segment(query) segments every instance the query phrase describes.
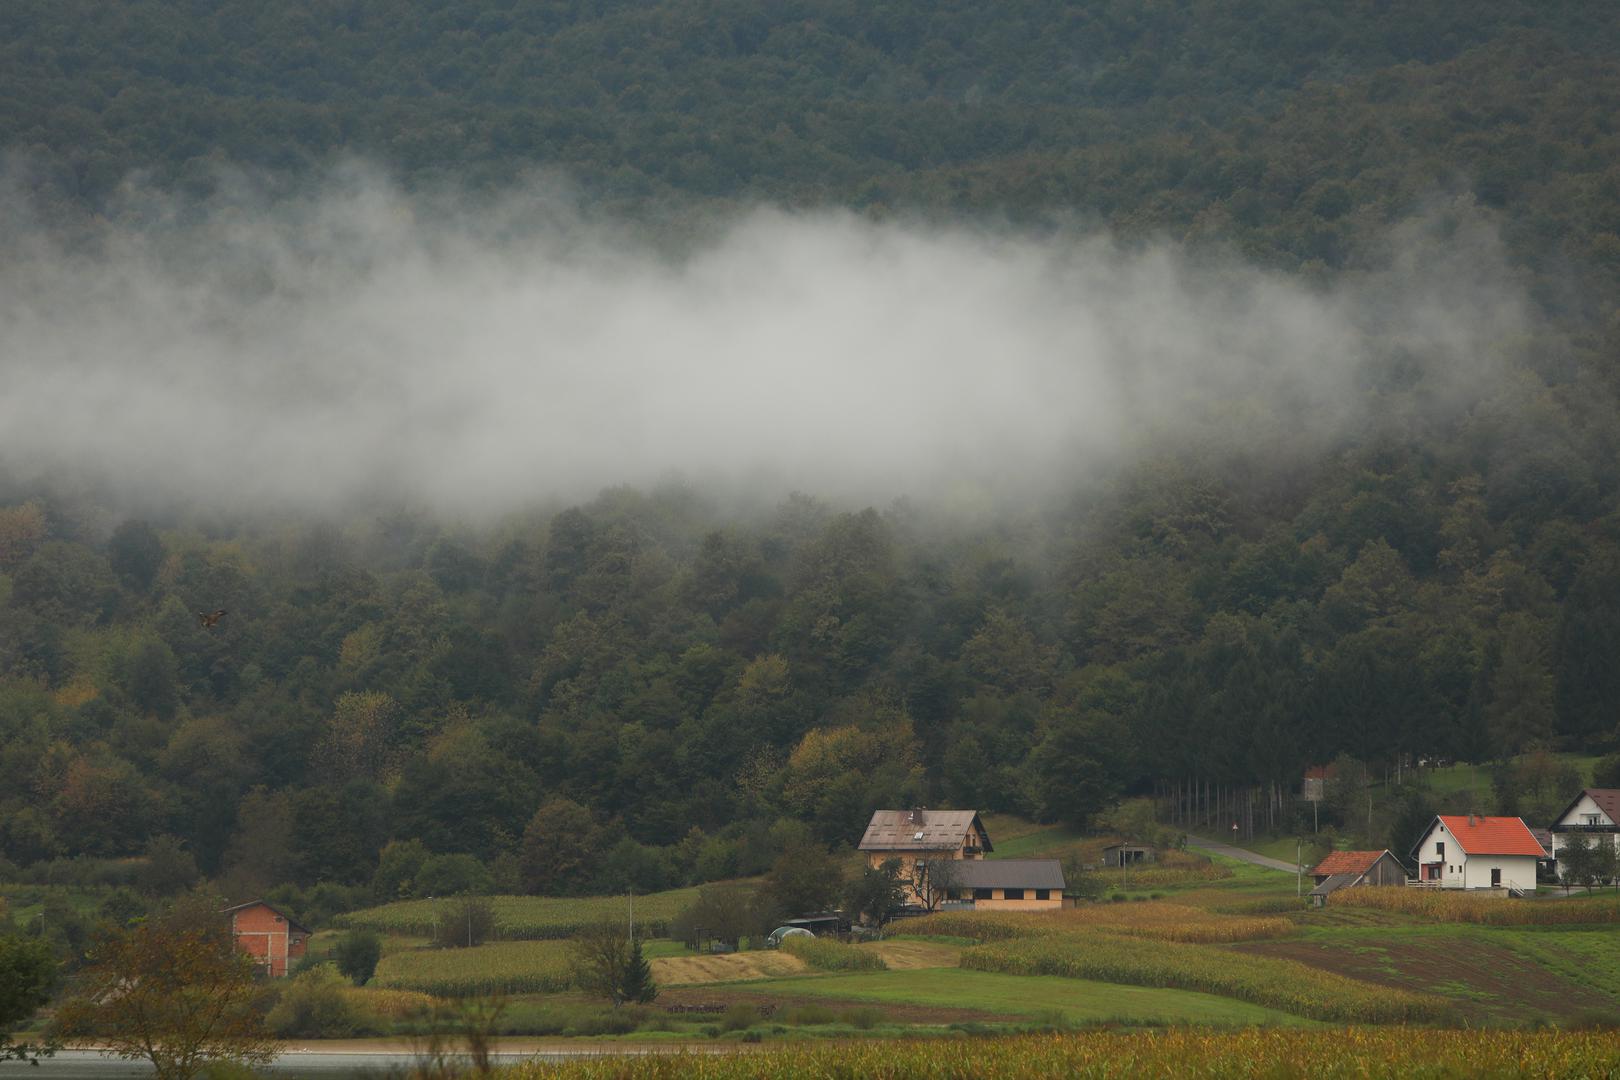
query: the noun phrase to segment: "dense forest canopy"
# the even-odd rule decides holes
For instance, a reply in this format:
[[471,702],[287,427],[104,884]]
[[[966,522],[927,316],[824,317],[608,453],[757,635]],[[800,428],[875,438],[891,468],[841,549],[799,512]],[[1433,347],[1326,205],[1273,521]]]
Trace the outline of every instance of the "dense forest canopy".
[[[1346,754],[1377,765],[1443,757],[1485,761],[1540,747],[1606,752],[1620,739],[1620,421],[1613,394],[1620,346],[1620,25],[1600,2],[885,4],[319,2],[242,4],[20,0],[0,8],[0,142],[7,154],[8,295],[0,335],[12,371],[68,373],[0,409],[0,733],[0,857],[20,867],[138,854],[184,878],[188,859],[239,897],[280,883],[368,885],[385,895],[476,886],[551,892],[715,879],[763,869],[789,834],[850,843],[873,807],[925,802],[1082,821],[1120,795],[1188,779],[1292,789],[1305,766]],[[420,256],[461,242],[395,247],[345,229],[378,190],[387,220],[538,190],[565,198],[591,244],[608,218],[648,251],[724,251],[736,211],[767,202],[820,215],[842,207],[897,226],[841,223],[880,255],[944,222],[1000,229],[1048,253],[1104,233],[1120,245],[1105,270],[1172,262],[1170,301],[1132,324],[1093,318],[1125,369],[1146,372],[1173,348],[1140,337],[1179,304],[1218,352],[1291,357],[1197,385],[1198,408],[1101,429],[1112,452],[1060,463],[1046,443],[1039,499],[977,476],[978,487],[717,491],[689,478],[605,477],[587,498],[546,481],[467,518],[405,491],[311,508],[285,489],[342,470],[333,457],[284,470],[231,446],[233,422],[198,414],[194,452],[166,459],[161,498],[54,457],[42,387],[66,400],[96,343],[134,378],[106,397],[108,456],[144,463],[153,437],[115,414],[178,393],[229,343],[257,361],[288,351],[275,321],[405,266],[429,291],[387,293],[400,356],[420,347],[415,305],[469,264]],[[1200,274],[1241,278],[1266,300],[1225,313],[1198,306]],[[208,249],[229,237],[292,237],[264,268]],[[389,177],[334,202],[321,193],[355,156]],[[1291,400],[1284,371],[1332,371],[1332,393]],[[270,359],[232,392],[286,404]],[[831,262],[830,276],[868,292],[901,275]],[[961,309],[962,297],[919,289],[914,322]],[[171,327],[198,365],[166,368],[152,358]],[[249,217],[334,205],[267,232]],[[720,306],[708,324],[722,341],[742,308]],[[465,303],[478,314],[486,278],[467,276]],[[861,365],[832,369],[862,401]],[[1024,307],[996,308],[1010,337]]]

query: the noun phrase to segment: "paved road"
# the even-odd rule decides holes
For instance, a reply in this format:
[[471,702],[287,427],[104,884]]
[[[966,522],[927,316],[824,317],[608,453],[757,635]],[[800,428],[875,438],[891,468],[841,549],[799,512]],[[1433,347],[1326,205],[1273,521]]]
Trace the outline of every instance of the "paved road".
[[1189,835],[1187,839],[1189,846],[1195,846],[1209,852],[1255,865],[1278,870],[1292,874],[1296,874],[1296,864],[1272,858],[1222,842]]

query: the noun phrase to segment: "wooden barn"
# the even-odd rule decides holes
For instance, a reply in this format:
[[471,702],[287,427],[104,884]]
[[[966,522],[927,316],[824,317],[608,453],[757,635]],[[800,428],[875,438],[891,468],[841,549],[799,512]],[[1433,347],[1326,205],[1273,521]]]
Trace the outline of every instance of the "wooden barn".
[[1341,851],[1331,853],[1310,871],[1315,886],[1309,895],[1313,905],[1320,907],[1325,904],[1327,896],[1341,888],[1369,885],[1404,886],[1407,882],[1407,870],[1388,849],[1379,851]]

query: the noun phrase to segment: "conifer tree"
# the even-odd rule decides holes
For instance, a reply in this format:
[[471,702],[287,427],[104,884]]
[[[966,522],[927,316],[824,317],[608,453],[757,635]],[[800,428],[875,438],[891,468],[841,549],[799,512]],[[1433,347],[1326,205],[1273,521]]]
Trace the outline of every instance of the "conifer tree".
[[629,959],[625,966],[620,988],[620,999],[626,1003],[641,1004],[648,1004],[654,1001],[658,995],[659,989],[653,979],[649,963],[644,956],[640,939],[635,937],[631,942]]

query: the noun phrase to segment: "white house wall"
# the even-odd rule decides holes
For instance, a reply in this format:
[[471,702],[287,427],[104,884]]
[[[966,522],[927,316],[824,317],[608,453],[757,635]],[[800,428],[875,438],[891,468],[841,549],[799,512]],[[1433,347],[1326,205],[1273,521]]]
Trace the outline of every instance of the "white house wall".
[[[1598,826],[1614,827],[1615,823],[1596,803],[1588,794],[1583,794],[1573,807],[1557,821],[1556,826],[1567,826],[1584,825],[1588,815],[1598,815]],[[1571,833],[1554,831],[1552,835],[1553,857],[1557,857],[1559,851],[1568,843]],[[1597,833],[1588,835],[1589,842],[1595,844],[1610,844],[1614,842],[1611,835]]]
[[[1424,864],[1438,862],[1442,863],[1440,883],[1441,888],[1464,889],[1491,888],[1491,869],[1501,869],[1501,887],[1533,891],[1536,886],[1536,858],[1532,856],[1500,855],[1470,855],[1463,850],[1453,834],[1437,822],[1416,850],[1420,881]],[[1440,843],[1445,844],[1445,855],[1441,856],[1437,848]]]

